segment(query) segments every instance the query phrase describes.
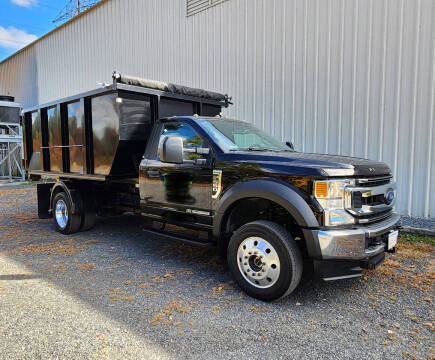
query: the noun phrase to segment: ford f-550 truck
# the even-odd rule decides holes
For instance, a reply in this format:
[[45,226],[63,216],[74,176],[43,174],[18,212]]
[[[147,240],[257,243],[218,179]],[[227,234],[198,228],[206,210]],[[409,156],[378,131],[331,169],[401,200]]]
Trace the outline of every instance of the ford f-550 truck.
[[[221,108],[230,105],[229,96],[192,88],[114,74],[112,84],[84,94],[23,110],[27,171],[30,178],[45,181],[37,185],[39,217],[52,216],[57,231],[68,234],[89,229],[94,225],[96,215],[104,216],[132,212],[147,218],[148,232],[170,239],[206,246],[217,246],[219,252],[226,256],[230,271],[240,287],[251,296],[267,301],[284,297],[297,287],[304,269],[312,268],[324,281],[361,276],[362,269],[374,268],[384,260],[385,252],[393,252],[397,243],[399,215],[393,212],[396,189],[389,167],[385,163],[350,157],[295,152],[290,143],[284,144],[249,123],[221,117]],[[166,223],[189,230],[189,237],[180,231],[165,230]]]

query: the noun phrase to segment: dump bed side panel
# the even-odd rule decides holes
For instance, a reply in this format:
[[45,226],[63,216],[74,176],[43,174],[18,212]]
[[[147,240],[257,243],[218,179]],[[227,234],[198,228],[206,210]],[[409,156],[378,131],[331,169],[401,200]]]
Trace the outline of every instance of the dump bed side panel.
[[26,136],[29,136],[31,140],[30,152],[29,153],[30,157],[29,164],[29,170],[43,170],[42,163],[42,139],[41,116],[41,111],[35,111],[30,113],[29,120],[30,130],[26,132]]
[[80,174],[84,174],[86,170],[86,154],[85,131],[84,99],[67,104],[68,131],[69,159],[69,169],[71,173]]
[[130,176],[137,177],[138,171],[138,166],[144,153],[146,144],[149,137],[153,121],[153,117],[152,108],[153,98],[150,96],[125,92],[119,92],[116,101],[117,110],[119,118],[119,142],[115,157],[113,162],[110,174],[118,176],[122,175],[126,177]]
[[221,102],[205,97],[196,97],[158,91],[151,89],[125,85],[116,84],[74,96],[55,102],[23,110],[24,119],[26,150],[26,164],[28,172],[33,175],[49,175],[76,178],[86,178],[96,180],[104,180],[108,178],[137,178],[139,164],[144,153],[153,123],[161,117],[196,114],[200,115],[213,116],[220,113],[222,106],[228,106],[227,98]]
[[61,123],[60,109],[60,105],[47,109],[48,133],[48,145],[50,164],[50,171],[55,172],[62,172],[63,170],[62,142]]
[[92,112],[93,153],[94,163],[94,174],[101,175],[109,175],[115,156],[119,141],[119,120],[116,102],[117,94],[111,94],[93,97],[91,102]]

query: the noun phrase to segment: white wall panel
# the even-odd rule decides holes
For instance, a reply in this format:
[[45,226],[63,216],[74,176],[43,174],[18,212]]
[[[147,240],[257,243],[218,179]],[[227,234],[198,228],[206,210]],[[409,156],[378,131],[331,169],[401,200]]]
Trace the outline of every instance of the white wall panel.
[[435,217],[435,64],[435,1],[428,0],[230,0],[186,18],[186,0],[108,0],[83,15],[66,24],[0,64],[0,93],[9,93],[26,106],[50,101],[94,88],[97,82],[110,81],[112,71],[185,84],[228,93],[234,97],[235,105],[225,111],[227,115],[247,120],[284,140],[292,140],[300,151],[337,153],[386,161],[392,167],[398,183],[398,212],[415,216]]

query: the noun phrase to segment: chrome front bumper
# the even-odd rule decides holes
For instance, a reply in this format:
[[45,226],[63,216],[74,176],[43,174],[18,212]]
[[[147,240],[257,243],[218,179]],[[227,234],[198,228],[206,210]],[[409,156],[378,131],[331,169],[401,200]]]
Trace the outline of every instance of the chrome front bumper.
[[390,217],[380,222],[355,229],[319,230],[317,235],[322,257],[325,260],[363,260],[378,255],[386,250],[386,243],[382,242],[372,246],[366,247],[366,240],[370,238],[375,238],[386,234],[396,229],[400,219],[400,215],[393,213]]

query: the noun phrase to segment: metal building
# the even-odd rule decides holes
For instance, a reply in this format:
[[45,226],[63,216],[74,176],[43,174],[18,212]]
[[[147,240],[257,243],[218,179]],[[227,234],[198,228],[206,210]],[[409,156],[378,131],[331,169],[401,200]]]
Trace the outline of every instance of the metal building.
[[0,93],[12,94],[25,106],[46,102],[94,88],[97,82],[109,81],[112,70],[232,94],[235,104],[226,111],[227,115],[250,121],[281,139],[293,141],[297,150],[312,152],[325,152],[364,157],[385,161],[392,167],[398,183],[398,212],[412,216],[435,217],[435,146],[434,131],[435,91],[435,0],[132,0],[103,0],[99,4],[49,33],[0,63]]

